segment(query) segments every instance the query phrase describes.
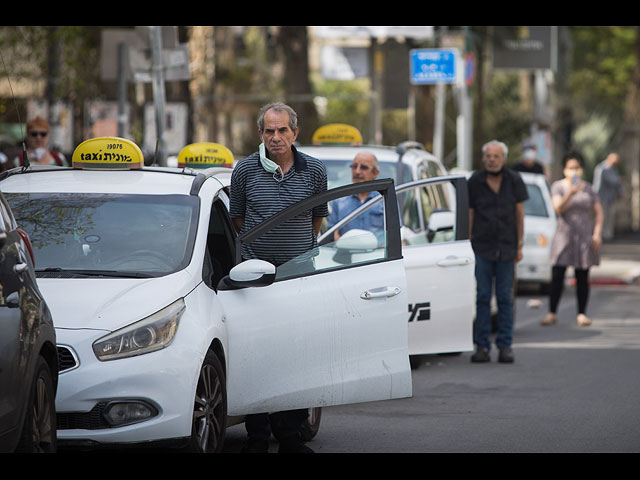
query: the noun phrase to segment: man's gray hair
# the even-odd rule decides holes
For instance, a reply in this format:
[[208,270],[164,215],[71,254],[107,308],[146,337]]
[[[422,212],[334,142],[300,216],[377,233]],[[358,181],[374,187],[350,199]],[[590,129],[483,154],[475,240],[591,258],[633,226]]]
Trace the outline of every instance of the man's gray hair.
[[502,142],[495,140],[493,140],[483,145],[482,150],[483,155],[485,153],[487,148],[491,146],[497,146],[502,149],[505,158],[507,158],[508,154],[508,149],[507,145]]
[[260,111],[258,117],[257,122],[259,130],[262,133],[264,130],[264,117],[267,111],[272,109],[279,112],[286,112],[289,116],[289,126],[293,132],[296,130],[298,125],[298,121],[296,112],[289,106],[283,103],[279,102],[275,102],[264,106]]

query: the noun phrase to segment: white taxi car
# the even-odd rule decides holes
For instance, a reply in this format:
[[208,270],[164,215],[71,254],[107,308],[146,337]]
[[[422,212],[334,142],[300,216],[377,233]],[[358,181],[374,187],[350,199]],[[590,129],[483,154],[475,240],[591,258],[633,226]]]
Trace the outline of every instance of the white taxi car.
[[523,260],[517,264],[517,278],[519,284],[536,284],[543,290],[547,288],[551,281],[551,273],[550,254],[551,242],[555,234],[557,223],[557,218],[552,202],[549,188],[544,175],[519,172],[526,186],[529,196],[528,200],[524,204],[525,215],[524,224],[524,235]]
[[[473,350],[472,329],[474,313],[475,285],[474,271],[475,259],[468,235],[468,198],[465,176],[447,175],[445,168],[437,158],[426,151],[417,142],[406,142],[395,147],[362,145],[362,138],[357,129],[345,124],[331,124],[320,128],[313,136],[313,145],[300,145],[298,149],[322,161],[327,168],[330,187],[352,184],[350,165],[358,152],[369,151],[375,155],[379,163],[378,179],[389,178],[394,179],[401,213],[403,253],[408,290],[409,353],[413,356],[438,353],[462,352]],[[323,234],[320,239],[331,238],[332,233],[346,222],[342,222]]]
[[[145,168],[139,147],[121,138],[98,138],[82,143],[73,154],[73,167],[33,167],[13,169],[0,175],[0,188],[33,241],[39,286],[55,318],[61,368],[56,402],[59,444],[123,444],[157,442],[186,443],[195,451],[220,451],[226,426],[246,414],[410,397],[412,393],[406,312],[408,302],[395,189],[389,179],[335,188],[294,205],[239,238],[228,217],[230,168]],[[240,261],[240,244],[253,241],[302,211],[344,196],[373,189],[382,195],[386,225],[382,244],[353,238],[341,244],[327,243],[280,267],[258,260]]]

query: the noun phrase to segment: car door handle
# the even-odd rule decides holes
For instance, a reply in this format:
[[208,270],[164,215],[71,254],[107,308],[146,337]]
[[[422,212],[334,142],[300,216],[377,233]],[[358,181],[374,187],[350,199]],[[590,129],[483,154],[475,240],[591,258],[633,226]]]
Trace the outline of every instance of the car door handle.
[[398,287],[394,286],[388,286],[384,287],[368,290],[362,293],[360,296],[361,299],[368,300],[379,298],[392,297],[399,294],[402,290]]
[[26,263],[21,263],[14,265],[13,269],[15,273],[21,274],[27,270],[28,266]]
[[447,257],[438,261],[437,265],[442,267],[457,266],[468,265],[472,262],[470,258],[466,257]]

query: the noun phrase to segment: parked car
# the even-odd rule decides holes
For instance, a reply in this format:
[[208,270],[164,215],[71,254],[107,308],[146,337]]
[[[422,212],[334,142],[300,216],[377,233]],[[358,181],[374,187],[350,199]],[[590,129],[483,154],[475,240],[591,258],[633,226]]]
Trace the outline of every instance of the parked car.
[[28,235],[20,229],[4,196],[0,192],[0,452],[56,452],[56,423],[55,400],[58,378],[58,364],[55,332],[49,308],[39,290],[34,272],[34,257]]
[[534,285],[545,291],[548,287],[551,281],[550,249],[552,240],[556,230],[557,218],[554,210],[548,185],[544,175],[520,172],[527,189],[530,198],[524,202],[525,213],[523,259],[517,266],[517,277],[519,286]]
[[[247,414],[409,397],[412,391],[406,315],[407,293],[395,189],[389,179],[342,187],[305,199],[238,237],[228,215],[230,168],[214,167],[205,169],[144,167],[141,150],[129,140],[99,137],[80,144],[72,156],[73,167],[34,167],[12,170],[0,176],[0,186],[32,239],[36,256],[38,282],[55,316],[60,356],[64,357],[56,402],[58,413],[58,441],[64,445],[166,444],[186,446],[195,451],[221,451],[226,426],[240,421]],[[240,245],[268,234],[273,228],[304,211],[337,198],[373,189],[382,195],[386,221],[383,245],[373,244],[368,236],[324,244],[278,267],[260,260],[240,261]]]
[[[378,179],[389,178],[395,181],[402,225],[403,254],[408,286],[408,299],[407,318],[409,326],[409,352],[417,367],[419,355],[469,351],[473,349],[472,332],[475,292],[474,266],[475,258],[468,238],[468,206],[466,179],[463,175],[448,175],[441,162],[416,142],[404,142],[396,147],[361,145],[361,135],[351,127],[339,124],[323,127],[318,145],[300,145],[298,149],[322,161],[327,166],[330,187],[353,184],[350,165],[358,152],[369,151],[375,155],[379,163]],[[341,224],[322,234],[321,238],[328,238]]]

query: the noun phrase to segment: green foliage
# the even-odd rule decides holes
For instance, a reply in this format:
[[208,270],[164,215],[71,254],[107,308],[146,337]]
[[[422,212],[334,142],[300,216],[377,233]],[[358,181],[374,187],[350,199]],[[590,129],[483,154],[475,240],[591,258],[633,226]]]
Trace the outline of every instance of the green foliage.
[[574,49],[573,54],[573,60],[569,83],[574,105],[585,112],[596,110],[607,110],[613,113],[620,113],[624,108],[624,103],[630,84],[632,73],[636,63],[635,52],[635,46],[637,31],[635,26],[574,26],[572,32]]
[[345,123],[354,126],[359,129],[367,142],[368,125],[370,109],[369,96],[369,79],[358,79],[350,81],[342,81],[326,80],[317,75],[312,75],[312,88],[316,96],[327,100],[322,102],[323,106],[320,110],[320,124],[337,123]]
[[[529,136],[532,118],[530,113],[521,106],[526,99],[521,98],[519,87],[519,79],[517,74],[504,72],[493,75],[490,88],[486,91],[483,121],[483,130],[487,136],[482,143],[495,139],[504,142],[509,148],[509,163],[514,163],[519,159],[521,148],[521,142]],[[482,145],[476,145],[476,150],[480,149]]]

